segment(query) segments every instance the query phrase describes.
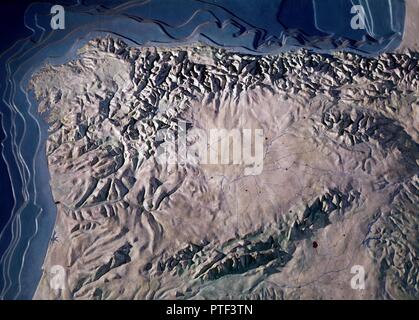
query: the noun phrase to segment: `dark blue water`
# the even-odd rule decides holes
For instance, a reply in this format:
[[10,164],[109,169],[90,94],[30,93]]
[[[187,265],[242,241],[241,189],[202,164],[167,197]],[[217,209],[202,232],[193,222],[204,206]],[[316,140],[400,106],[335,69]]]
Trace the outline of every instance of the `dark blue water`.
[[[11,225],[10,227],[11,216],[15,202],[12,188],[11,177],[12,177],[15,190],[19,190],[21,184],[19,171],[13,160],[14,156],[11,153],[12,148],[9,140],[6,140],[3,123],[5,122],[10,123],[10,119],[11,115],[8,106],[0,99],[0,181],[0,233],[1,237],[0,246],[0,257],[3,257],[5,251],[8,247],[12,238]],[[0,31],[1,38],[0,45],[0,54],[4,54],[5,51],[13,46],[17,39],[21,39],[30,36],[32,32],[24,25],[24,13],[30,1],[22,1],[17,3],[16,1],[5,1],[1,4],[0,15],[1,26]],[[6,74],[5,66],[2,62],[0,65],[0,72],[2,81],[1,88],[4,89],[5,74]],[[4,284],[3,278],[0,273],[0,292],[3,288]],[[22,198],[18,191],[16,191],[16,201],[22,201]],[[8,159],[9,165],[7,165],[5,159]]]
[[[234,0],[200,0],[104,1],[56,1],[49,3],[44,1],[29,5],[29,1],[3,2],[0,6],[1,22],[0,91],[0,117],[2,125],[0,136],[2,156],[0,162],[0,298],[31,299],[41,275],[41,268],[55,220],[55,207],[51,196],[45,153],[46,125],[36,112],[37,105],[27,90],[27,83],[33,73],[46,63],[59,64],[75,58],[77,49],[92,38],[112,34],[122,38],[132,45],[175,45],[202,42],[251,54],[271,54],[303,47],[312,50],[328,53],[332,50],[346,50],[365,55],[374,55],[397,48],[401,41],[404,27],[405,5],[403,0],[260,0],[256,1]],[[62,4],[66,10],[66,30],[51,30],[50,25],[50,9],[53,4]],[[350,25],[352,16],[350,10],[353,4],[363,4],[367,14],[367,29],[353,30]]]

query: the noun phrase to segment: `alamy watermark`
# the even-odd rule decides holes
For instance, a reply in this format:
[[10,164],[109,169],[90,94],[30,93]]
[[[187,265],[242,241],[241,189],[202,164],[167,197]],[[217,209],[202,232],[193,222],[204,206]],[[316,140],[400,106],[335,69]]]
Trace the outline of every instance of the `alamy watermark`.
[[355,274],[351,279],[350,284],[352,289],[357,290],[364,290],[365,288],[365,270],[363,266],[359,265],[353,265],[351,269],[351,274]]
[[202,129],[194,128],[187,133],[186,122],[180,121],[178,125],[177,136],[172,132],[168,130],[161,130],[157,132],[156,141],[165,141],[157,147],[156,158],[158,162],[169,164],[182,164],[189,163],[197,165],[242,165],[244,168],[244,175],[260,175],[263,169],[264,145],[263,129],[237,128],[232,129],[216,128],[206,130]]
[[359,29],[365,29],[366,27],[366,15],[364,7],[361,5],[353,5],[351,9],[351,14],[353,14],[354,15],[351,20],[350,24],[352,29],[356,30]]
[[59,265],[53,265],[49,271],[49,285],[51,289],[56,290],[64,290],[66,287],[67,274],[65,269],[63,266]]
[[53,30],[56,30],[61,29],[61,30],[65,29],[65,11],[63,6],[59,5],[55,5],[51,7],[50,12],[53,15],[50,22],[50,25]]

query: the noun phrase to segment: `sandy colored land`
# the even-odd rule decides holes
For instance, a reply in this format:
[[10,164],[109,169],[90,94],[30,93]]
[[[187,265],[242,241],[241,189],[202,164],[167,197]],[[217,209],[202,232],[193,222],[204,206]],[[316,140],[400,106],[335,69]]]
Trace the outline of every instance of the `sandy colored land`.
[[[320,55],[304,51],[264,57],[245,56],[207,47],[161,49],[151,48],[129,48],[121,41],[107,38],[93,41],[81,50],[79,59],[60,66],[47,66],[33,78],[32,83],[42,111],[49,115],[50,129],[47,151],[53,196],[57,204],[56,239],[51,242],[44,266],[44,273],[35,296],[39,299],[187,299],[210,298],[315,299],[360,299],[419,298],[418,271],[418,110],[418,53],[390,54],[368,59],[351,54]],[[179,137],[180,119],[187,122],[187,146],[192,148],[203,143],[200,133],[215,129],[263,129],[263,169],[255,175],[245,174],[249,164],[204,164],[189,157],[176,164],[161,163],[158,146],[173,146]],[[361,265],[366,273],[364,290],[351,288],[352,268]],[[65,288],[57,290],[50,284],[55,275],[50,271],[56,264],[66,269]]]

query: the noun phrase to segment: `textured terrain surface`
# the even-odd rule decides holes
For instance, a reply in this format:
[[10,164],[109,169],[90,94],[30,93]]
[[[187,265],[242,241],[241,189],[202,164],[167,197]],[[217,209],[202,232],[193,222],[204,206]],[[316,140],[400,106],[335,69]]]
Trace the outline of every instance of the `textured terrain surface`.
[[[55,229],[44,265],[45,270],[34,298],[87,299],[187,299],[210,298],[262,299],[419,298],[418,269],[419,138],[418,133],[419,53],[410,51],[367,58],[347,53],[325,55],[304,51],[262,57],[238,54],[208,47],[152,48],[130,48],[120,40],[105,38],[92,41],[80,50],[78,59],[59,66],[47,66],[33,77],[31,85],[49,125],[47,153],[53,196],[58,209]],[[174,165],[158,161],[157,149],[176,140],[181,120],[187,122],[187,144],[192,147],[201,140],[198,130],[248,128],[263,130],[263,167],[258,174],[245,175],[246,165],[199,164],[187,158]],[[51,266],[64,266],[67,275],[65,290],[55,290],[50,287]],[[366,272],[365,290],[351,289],[351,267],[362,265]]]

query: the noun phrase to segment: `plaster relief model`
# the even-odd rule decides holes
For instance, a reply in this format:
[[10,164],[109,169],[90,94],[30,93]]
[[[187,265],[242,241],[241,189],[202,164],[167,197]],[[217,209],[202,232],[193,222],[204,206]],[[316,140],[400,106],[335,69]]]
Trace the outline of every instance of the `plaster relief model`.
[[[249,299],[340,299],[418,298],[418,171],[418,52],[411,50],[371,57],[339,52],[327,55],[306,50],[262,56],[248,55],[205,45],[172,47],[132,47],[114,36],[92,40],[79,50],[78,58],[61,65],[47,65],[34,75],[30,84],[49,127],[46,150],[52,194],[58,209],[54,232],[43,267],[44,272],[34,297],[42,299]],[[367,270],[365,289],[358,290],[351,287],[351,267],[360,265]],[[67,283],[59,291],[51,287],[51,267],[64,266]],[[211,131],[221,133],[217,138],[227,140],[208,139]]]

